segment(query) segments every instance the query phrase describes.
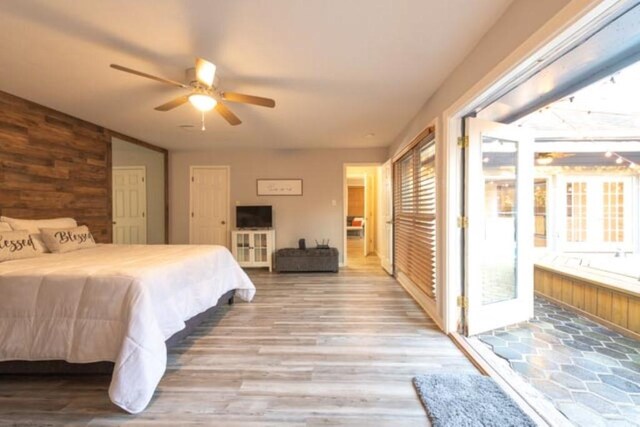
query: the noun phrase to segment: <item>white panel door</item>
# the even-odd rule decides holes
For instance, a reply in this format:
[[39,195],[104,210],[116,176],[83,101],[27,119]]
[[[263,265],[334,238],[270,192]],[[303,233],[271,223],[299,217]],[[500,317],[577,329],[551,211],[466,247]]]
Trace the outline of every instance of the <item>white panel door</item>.
[[378,220],[383,222],[383,232],[378,236],[379,250],[381,265],[389,274],[393,274],[393,209],[392,178],[392,162],[389,160],[381,166],[381,181],[379,184],[379,190],[381,201],[380,206],[381,208]]
[[228,247],[228,224],[229,202],[229,167],[191,167],[190,196],[190,244],[214,244]]
[[468,221],[466,237],[466,265],[465,292],[468,298],[467,319],[467,332],[472,335],[527,320],[533,316],[533,300],[534,296],[533,279],[533,167],[533,137],[518,127],[471,118],[467,118],[469,142],[466,170],[466,206]]
[[147,240],[146,195],[146,170],[144,166],[137,166],[133,167],[114,167],[112,173],[112,183],[113,234],[113,242],[117,244],[146,244]]

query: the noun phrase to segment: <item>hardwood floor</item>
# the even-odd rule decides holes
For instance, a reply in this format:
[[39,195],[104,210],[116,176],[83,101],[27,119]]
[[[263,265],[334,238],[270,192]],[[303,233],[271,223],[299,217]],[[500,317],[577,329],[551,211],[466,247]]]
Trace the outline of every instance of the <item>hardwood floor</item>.
[[375,425],[410,426],[427,425],[428,421],[411,383],[412,376],[420,373],[449,371],[474,372],[475,368],[455,346],[434,324],[395,281],[375,266],[367,265],[357,268],[345,268],[338,274],[270,274],[264,271],[250,272],[258,290],[253,303],[239,302],[222,310],[202,326],[179,347],[170,351],[167,371],[147,409],[139,416],[126,414],[110,403],[107,394],[109,377],[0,377],[0,425],[88,425],[97,426],[128,425],[179,426],[186,425],[254,426],[312,425]]

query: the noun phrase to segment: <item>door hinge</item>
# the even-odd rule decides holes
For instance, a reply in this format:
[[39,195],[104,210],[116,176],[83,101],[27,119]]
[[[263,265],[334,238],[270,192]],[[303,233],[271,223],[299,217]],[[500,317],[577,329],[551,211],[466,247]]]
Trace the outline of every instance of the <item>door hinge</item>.
[[145,182],[145,178],[143,177],[141,178],[142,182]]
[[462,149],[468,148],[469,144],[469,136],[467,135],[459,137],[458,137],[457,141],[457,145]]
[[191,217],[194,217],[194,212],[191,212]]
[[468,217],[464,216],[459,216],[457,219],[457,226],[460,228],[467,228],[468,226]]
[[457,299],[457,306],[463,308],[468,308],[468,297],[464,296],[458,296]]
[[193,182],[194,182],[194,178],[192,175],[191,180]]

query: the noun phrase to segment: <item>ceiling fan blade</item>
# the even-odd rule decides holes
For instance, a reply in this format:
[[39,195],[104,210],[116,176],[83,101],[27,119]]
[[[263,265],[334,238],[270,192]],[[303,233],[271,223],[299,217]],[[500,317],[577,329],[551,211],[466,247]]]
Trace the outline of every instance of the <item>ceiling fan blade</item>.
[[172,80],[159,77],[155,76],[142,72],[122,66],[115,64],[111,64],[110,67],[115,69],[121,71],[129,73],[154,80],[183,88],[188,88],[185,84]]
[[160,111],[168,111],[175,108],[180,106],[189,101],[189,97],[185,95],[174,99],[170,101],[155,108],[155,110]]
[[233,126],[238,125],[242,123],[240,119],[230,110],[222,103],[218,102],[215,109],[227,122]]
[[196,59],[196,77],[199,82],[207,87],[211,87],[214,81],[216,66],[212,63],[202,58],[198,57]]
[[223,99],[233,102],[246,103],[265,107],[274,108],[275,106],[275,101],[272,99],[244,94],[231,92],[224,92],[222,95]]

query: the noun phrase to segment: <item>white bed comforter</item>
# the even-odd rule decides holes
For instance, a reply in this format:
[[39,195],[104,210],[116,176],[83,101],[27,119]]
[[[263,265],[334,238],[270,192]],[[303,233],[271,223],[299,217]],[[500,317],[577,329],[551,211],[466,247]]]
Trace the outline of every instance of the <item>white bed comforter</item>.
[[0,263],[0,360],[62,360],[79,363],[113,361],[115,366],[108,394],[116,405],[131,413],[138,413],[147,406],[166,368],[166,339],[186,326],[184,321],[216,304],[220,296],[234,288],[241,299],[249,302],[255,294],[255,287],[226,248],[218,246],[149,246],[99,245],[94,248],[61,254],[48,254],[36,258]]

